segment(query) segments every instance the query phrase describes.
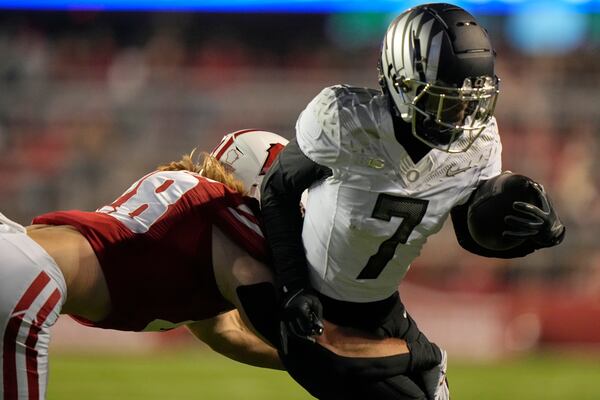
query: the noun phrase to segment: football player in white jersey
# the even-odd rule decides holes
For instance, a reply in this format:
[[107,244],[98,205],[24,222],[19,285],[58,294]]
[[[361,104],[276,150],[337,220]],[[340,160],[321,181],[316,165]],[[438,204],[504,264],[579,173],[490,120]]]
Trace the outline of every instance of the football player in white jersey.
[[[521,257],[537,249],[560,244],[566,230],[547,201],[542,209],[529,203],[507,218],[513,227],[503,235],[527,238],[521,245],[504,251],[486,249],[476,244],[467,229],[466,212],[471,197],[480,183],[501,174],[501,142],[493,113],[499,91],[494,65],[495,54],[486,30],[465,9],[449,4],[425,4],[405,11],[392,22],[384,38],[379,65],[380,91],[343,85],[325,88],[310,102],[297,121],[296,136],[280,154],[262,183],[261,208],[282,298],[284,335],[286,340],[313,339],[322,332],[322,319],[371,332],[381,337],[401,337],[410,345],[422,335],[400,301],[398,285],[430,235],[439,231],[450,214],[459,243],[473,253],[489,257]],[[388,380],[390,398],[447,398],[447,385],[431,386],[421,383],[419,374],[412,374],[410,378],[424,391],[407,393],[403,380]],[[296,208],[301,194],[308,187],[309,193],[304,220]],[[438,355],[440,379],[445,371],[445,353]]]

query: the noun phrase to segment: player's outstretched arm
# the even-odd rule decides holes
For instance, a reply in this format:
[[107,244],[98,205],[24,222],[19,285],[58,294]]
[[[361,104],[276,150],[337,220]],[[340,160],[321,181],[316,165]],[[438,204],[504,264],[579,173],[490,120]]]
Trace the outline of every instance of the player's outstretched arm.
[[[231,332],[224,339],[230,341],[229,346],[236,347],[235,351],[244,355],[250,355],[251,364],[255,365],[253,354],[257,356],[259,362],[262,358],[261,353],[271,355],[273,350],[262,347],[265,342],[276,346],[279,342],[278,333],[279,325],[277,320],[278,312],[272,273],[268,267],[252,257],[243,249],[234,242],[217,227],[213,227],[212,240],[213,270],[216,283],[223,298],[237,308],[236,319],[216,321],[229,324],[209,328],[219,333],[225,333],[224,326]],[[266,364],[270,367],[281,368],[273,359]],[[236,336],[231,335],[236,332]],[[247,345],[247,349],[242,348]]]
[[281,370],[284,369],[275,349],[263,341],[250,330],[242,320],[237,310],[233,310],[226,313],[222,314],[210,319],[199,321],[188,325],[189,330],[199,339],[205,343],[213,350],[223,355],[236,361],[254,366]]

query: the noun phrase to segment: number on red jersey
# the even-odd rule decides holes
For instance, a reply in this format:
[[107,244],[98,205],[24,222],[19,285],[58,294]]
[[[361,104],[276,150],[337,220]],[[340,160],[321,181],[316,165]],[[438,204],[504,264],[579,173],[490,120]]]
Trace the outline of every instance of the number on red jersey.
[[199,184],[198,176],[186,171],[156,171],[145,176],[136,182],[120,197],[111,204],[98,209],[97,212],[108,214],[121,222],[134,233],[146,233],[154,223],[166,213],[170,205],[174,204],[187,192]]

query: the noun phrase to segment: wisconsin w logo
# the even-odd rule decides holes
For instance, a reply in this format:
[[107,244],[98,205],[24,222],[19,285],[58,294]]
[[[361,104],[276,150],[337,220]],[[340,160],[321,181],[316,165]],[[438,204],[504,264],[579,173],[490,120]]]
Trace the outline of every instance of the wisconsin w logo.
[[279,143],[272,143],[267,151],[268,155],[263,165],[259,174],[259,176],[265,175],[266,173],[272,165],[276,158],[278,154],[282,151],[285,146],[283,144]]

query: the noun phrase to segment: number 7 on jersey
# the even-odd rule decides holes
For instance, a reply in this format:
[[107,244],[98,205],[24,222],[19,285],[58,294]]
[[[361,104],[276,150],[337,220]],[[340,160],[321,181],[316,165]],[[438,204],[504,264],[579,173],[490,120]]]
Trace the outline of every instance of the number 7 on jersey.
[[394,255],[397,247],[400,243],[405,244],[413,230],[422,220],[426,212],[429,202],[426,200],[403,197],[399,197],[386,194],[379,194],[372,215],[373,218],[390,221],[392,216],[399,217],[403,217],[403,220],[393,235],[379,246],[377,253],[371,256],[366,265],[357,277],[357,279],[376,279],[385,268]]

